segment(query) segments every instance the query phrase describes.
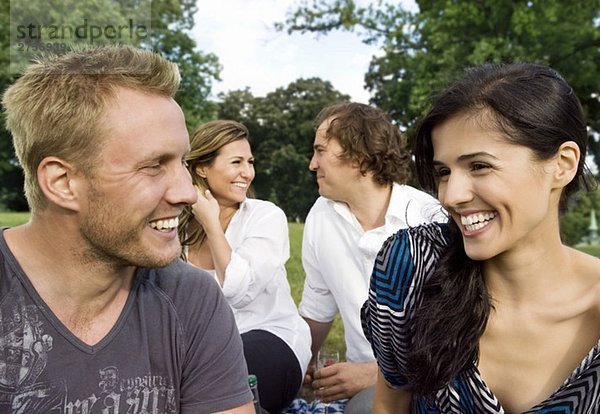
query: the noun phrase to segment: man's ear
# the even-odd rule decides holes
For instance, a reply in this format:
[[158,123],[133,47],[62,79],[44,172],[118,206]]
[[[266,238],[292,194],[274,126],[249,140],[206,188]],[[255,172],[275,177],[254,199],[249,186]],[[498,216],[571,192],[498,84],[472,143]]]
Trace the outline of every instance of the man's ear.
[[571,182],[576,175],[580,157],[580,153],[579,146],[573,141],[565,141],[559,148],[555,159],[556,161],[556,169],[554,175],[554,179],[557,187],[565,187],[570,182]]
[[77,211],[79,210],[80,185],[79,181],[82,179],[82,175],[69,163],[57,157],[50,156],[43,159],[38,166],[37,173],[38,182],[43,193],[50,202],[66,209]]
[[361,161],[356,157],[352,157],[351,159],[350,157],[350,166],[353,168],[360,169],[361,165]]

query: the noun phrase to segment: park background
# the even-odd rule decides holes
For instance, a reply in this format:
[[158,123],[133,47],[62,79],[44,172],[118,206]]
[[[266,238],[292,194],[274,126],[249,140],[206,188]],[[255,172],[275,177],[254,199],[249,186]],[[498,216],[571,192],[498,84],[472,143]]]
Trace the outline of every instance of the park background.
[[[600,157],[600,0],[374,0],[286,0],[286,11],[269,29],[280,38],[289,38],[289,48],[298,47],[298,41],[307,36],[322,42],[341,33],[358,39],[373,52],[363,74],[361,99],[389,113],[410,142],[416,123],[427,107],[428,98],[441,89],[466,66],[487,62],[529,61],[549,65],[562,74],[573,87],[582,104],[588,120],[590,142],[588,162],[597,175]],[[142,2],[150,3],[151,36],[131,43],[156,50],[178,64],[182,75],[182,87],[176,98],[184,111],[190,132],[199,124],[214,119],[234,119],[248,126],[256,162],[255,192],[258,198],[271,200],[285,210],[290,223],[291,257],[287,265],[293,296],[298,303],[304,278],[300,257],[302,223],[318,194],[315,179],[307,168],[312,152],[315,116],[324,106],[344,100],[357,100],[356,87],[340,90],[335,86],[352,64],[341,57],[328,71],[298,78],[269,90],[252,89],[251,85],[225,90],[218,85],[220,81],[236,64],[243,71],[253,65],[272,68],[269,62],[243,54],[244,34],[229,27],[197,25],[196,21],[204,21],[199,13],[214,13],[210,0],[0,0],[0,94],[19,76],[9,69],[11,61],[11,6],[20,5],[34,16],[43,15],[46,20],[74,24],[92,10],[109,21],[134,13]],[[27,206],[23,193],[23,179],[2,114],[0,118],[0,212],[0,225],[15,225],[28,219]],[[600,191],[575,197],[570,210],[561,218],[561,232],[564,242],[600,256],[600,251],[592,239],[594,211],[600,211]],[[217,30],[224,36],[237,36],[240,46],[238,59],[220,59],[218,46],[213,50],[203,50],[202,36]],[[255,13],[246,13],[240,25],[252,25],[251,17],[269,13],[268,4],[282,6],[278,0],[245,0],[245,6],[256,4]],[[342,47],[330,42],[328,48],[312,48],[313,60],[324,59]],[[329,340],[343,350],[343,332],[338,319]],[[291,71],[292,66],[281,66],[280,72]],[[234,8],[229,9],[231,20],[237,15]]]

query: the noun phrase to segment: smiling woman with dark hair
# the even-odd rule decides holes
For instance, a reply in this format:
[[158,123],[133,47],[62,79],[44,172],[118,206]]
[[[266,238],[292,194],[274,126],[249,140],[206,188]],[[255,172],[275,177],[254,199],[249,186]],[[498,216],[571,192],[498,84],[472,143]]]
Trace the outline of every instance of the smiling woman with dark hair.
[[413,412],[418,413],[597,413],[600,409],[600,260],[564,245],[560,239],[559,216],[569,196],[581,189],[591,189],[594,184],[584,163],[587,144],[587,128],[578,99],[563,78],[552,69],[534,64],[517,63],[502,65],[488,64],[468,69],[464,77],[438,96],[419,126],[415,140],[416,171],[421,184],[436,195],[449,215],[449,222],[421,226],[399,231],[382,246],[372,275],[369,299],[362,310],[363,326],[376,355],[380,370],[373,413]]

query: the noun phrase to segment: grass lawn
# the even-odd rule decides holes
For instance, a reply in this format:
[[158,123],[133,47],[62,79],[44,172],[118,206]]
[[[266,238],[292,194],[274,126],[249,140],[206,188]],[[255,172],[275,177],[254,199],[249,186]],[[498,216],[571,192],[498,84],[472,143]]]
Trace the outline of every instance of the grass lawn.
[[584,252],[597,257],[600,257],[600,245],[592,245],[588,246],[581,246],[577,247],[577,249]]
[[27,222],[29,218],[29,212],[0,212],[0,227],[5,226],[12,227]]
[[[297,305],[299,304],[304,284],[305,274],[302,266],[301,257],[302,234],[303,230],[303,223],[289,223],[290,249],[290,258],[286,265],[288,280],[290,284],[292,295]],[[344,333],[341,318],[338,316],[334,321],[334,323],[325,343],[328,348],[338,349],[341,360],[345,360],[345,354],[346,350],[344,338]]]

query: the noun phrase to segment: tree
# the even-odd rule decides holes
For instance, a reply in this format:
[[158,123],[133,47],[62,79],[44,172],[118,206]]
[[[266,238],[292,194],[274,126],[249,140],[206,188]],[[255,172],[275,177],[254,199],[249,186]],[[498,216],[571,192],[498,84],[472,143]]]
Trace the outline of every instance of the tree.
[[[277,26],[290,32],[298,31],[324,34],[332,30],[356,31],[367,43],[380,43],[382,55],[373,58],[364,80],[372,95],[371,102],[386,111],[407,131],[410,140],[416,121],[424,112],[429,97],[442,88],[466,66],[487,62],[530,61],[552,66],[567,79],[582,103],[590,128],[590,151],[597,165],[600,165],[600,144],[598,137],[600,126],[600,0],[416,0],[420,11],[412,14],[398,5],[385,4],[381,1],[366,7],[359,7],[354,0],[306,0],[297,9],[289,12],[286,21]],[[564,241],[570,244],[578,242],[586,231],[592,206],[599,212],[600,205],[593,201],[598,197],[596,193],[589,195],[581,195],[578,203],[561,220],[561,232]]]
[[247,86],[244,90],[234,90],[227,93],[222,93],[218,95],[219,101],[217,115],[218,119],[234,120],[243,123],[250,131],[251,137],[255,136],[262,129],[261,125],[260,106],[263,98],[255,97]]
[[[39,51],[43,48],[43,40],[51,37],[52,26],[72,29],[85,23],[106,27],[129,24],[129,17],[136,17],[136,22],[149,23],[151,29],[140,36],[123,36],[116,40],[155,50],[178,64],[182,77],[182,84],[176,99],[185,113],[188,126],[194,126],[201,122],[214,118],[216,111],[216,104],[208,99],[214,80],[218,80],[221,67],[215,55],[202,53],[187,33],[193,26],[193,16],[196,10],[196,2],[192,0],[54,0],[22,1],[9,3],[9,0],[0,0],[0,94],[18,77],[11,65],[17,63],[19,57],[29,57],[29,55],[14,54],[11,61],[11,39],[9,10],[23,22],[31,22],[43,26],[40,32],[35,31],[23,41]],[[23,178],[12,148],[10,135],[5,128],[4,117],[2,113],[0,131],[0,206],[14,210],[23,210],[27,208],[23,193]],[[63,41],[70,46],[77,43],[66,31],[68,38],[56,40],[57,50]],[[111,38],[101,37],[94,40],[94,44],[112,43]],[[84,19],[92,17],[89,22]],[[26,23],[22,29],[28,28]]]
[[180,89],[176,97],[184,112],[188,128],[193,128],[200,123],[205,122],[216,117],[217,105],[209,99],[213,81],[220,79],[221,66],[216,55],[203,53],[197,49],[195,41],[187,34],[194,26],[193,15],[197,12],[196,0],[152,0],[152,19],[151,46],[153,50],[157,50],[167,58],[178,64],[182,77]]
[[[465,66],[486,62],[527,61],[549,65],[561,73],[573,87],[585,110],[591,130],[589,134],[600,131],[600,16],[600,0],[417,0],[420,11],[412,14],[398,6],[380,2],[359,8],[354,0],[314,0],[309,4],[307,0],[297,9],[289,13],[286,22],[279,25],[279,29],[322,34],[335,29],[359,32],[366,42],[380,42],[383,54],[372,60],[364,81],[372,94],[372,102],[389,113],[402,126],[410,131],[425,108],[428,97],[441,88]],[[600,145],[597,140],[591,139],[591,151],[600,166]]]
[[590,223],[590,214],[593,209],[598,217],[600,217],[600,188],[590,193],[582,193],[576,194],[570,203],[568,211],[561,217],[561,237],[564,242],[569,245],[575,245],[582,242],[583,238],[588,235],[588,230]]
[[304,220],[310,208],[318,196],[318,192],[315,183],[314,178],[308,171],[308,165],[311,158],[299,153],[290,143],[277,149],[271,154],[270,161],[269,190],[272,201],[285,211],[290,220]]
[[342,94],[333,88],[330,82],[315,78],[297,80],[262,97],[254,97],[248,90],[234,91],[220,95],[219,118],[236,120],[245,124],[250,130],[252,146],[256,161],[256,177],[253,184],[257,197],[271,200],[283,209],[290,220],[304,220],[312,204],[318,196],[317,187],[308,167],[312,154],[312,147],[315,131],[313,123],[316,116],[322,108],[331,104],[349,100],[350,96]]
[[[6,129],[4,112],[0,112],[0,206],[3,205],[15,210],[23,210],[27,209],[27,204],[25,200],[23,188],[23,177],[20,169],[17,164],[13,149],[10,135]],[[0,0],[0,93],[3,93],[7,86],[14,81],[14,75],[9,71],[10,55],[10,33],[8,29],[10,25],[10,17],[8,12],[10,5],[10,0]]]

